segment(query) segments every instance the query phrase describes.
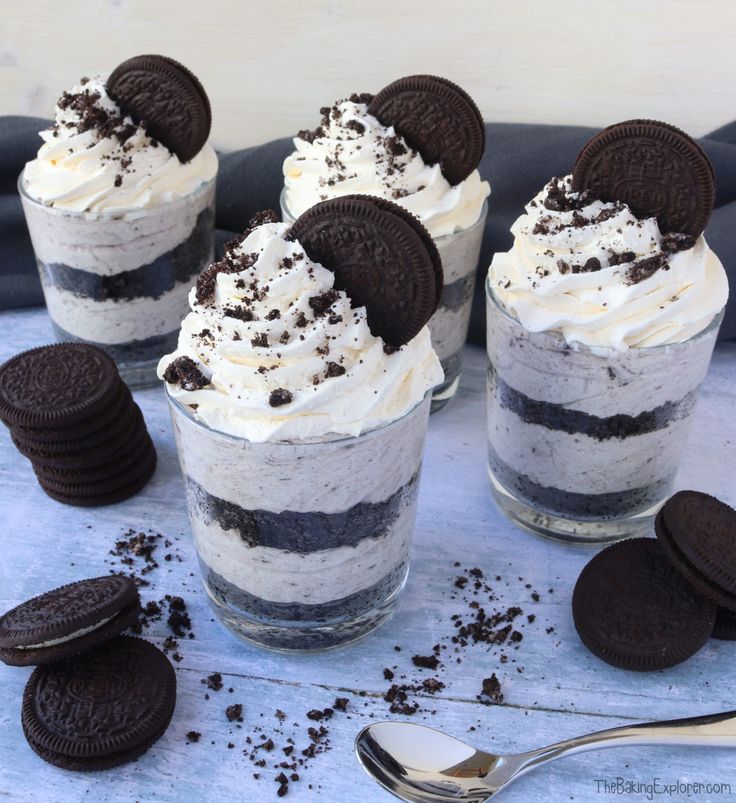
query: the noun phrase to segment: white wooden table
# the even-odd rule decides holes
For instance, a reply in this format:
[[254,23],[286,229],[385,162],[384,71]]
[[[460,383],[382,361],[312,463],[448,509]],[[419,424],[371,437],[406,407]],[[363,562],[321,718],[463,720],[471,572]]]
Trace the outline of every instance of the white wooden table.
[[[411,655],[428,655],[434,643],[446,643],[453,630],[450,615],[469,611],[452,584],[463,567],[481,567],[499,598],[485,609],[519,605],[525,612],[517,621],[524,636],[516,651],[475,645],[461,651],[462,664],[446,653],[437,676],[447,685],[436,697],[418,696],[424,710],[412,718],[502,752],[523,750],[589,731],[642,720],[672,718],[736,708],[736,644],[713,640],[693,659],[669,671],[641,675],[614,669],[594,658],[579,642],[571,622],[570,597],[576,576],[593,552],[551,544],[519,531],[500,516],[490,500],[485,472],[484,355],[470,347],[459,397],[430,421],[411,576],[396,617],[373,635],[347,650],[322,656],[293,657],[264,652],[236,641],[212,619],[199,582],[172,433],[161,389],[135,393],[158,449],[159,466],[151,484],[133,500],[107,508],[85,509],[63,506],[46,497],[36,482],[29,463],[16,452],[5,429],[0,434],[0,611],[56,585],[111,571],[109,551],[125,530],[151,530],[169,537],[182,562],[161,560],[141,592],[145,602],[168,593],[183,595],[191,614],[196,639],[179,641],[183,660],[176,665],[179,688],[175,717],[164,737],[138,762],[94,775],[65,772],[42,762],[25,743],[20,724],[20,700],[30,670],[0,666],[0,799],[18,801],[275,801],[277,770],[255,768],[242,752],[246,738],[258,724],[273,734],[276,708],[287,713],[283,738],[293,733],[300,748],[306,745],[307,710],[329,706],[337,695],[350,698],[348,711],[328,721],[332,750],[316,757],[290,787],[287,800],[384,801],[391,799],[364,774],[353,755],[353,738],[369,718],[389,718],[383,667],[394,667],[411,682],[434,673],[412,667]],[[503,795],[504,802],[626,799],[647,800],[647,793],[605,794],[604,780],[667,784],[692,782],[730,784],[731,792],[692,794],[655,792],[649,800],[736,800],[736,751],[632,747],[572,757],[523,778]],[[678,485],[706,490],[736,504],[736,344],[717,349],[696,415]],[[0,362],[26,348],[52,341],[45,311],[35,310],[1,314]],[[502,704],[486,707],[477,702],[482,680],[496,672],[506,696]],[[225,688],[206,699],[202,678],[221,671]],[[245,720],[240,729],[226,721],[225,706],[243,702]],[[143,634],[160,646],[169,631],[163,620]],[[187,743],[185,734],[193,729],[203,734],[199,743]],[[264,753],[269,765],[285,757]]]

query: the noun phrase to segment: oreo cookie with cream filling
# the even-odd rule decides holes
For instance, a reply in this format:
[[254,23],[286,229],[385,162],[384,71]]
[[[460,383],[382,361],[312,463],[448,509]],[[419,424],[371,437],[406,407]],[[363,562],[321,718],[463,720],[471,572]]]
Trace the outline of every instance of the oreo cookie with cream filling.
[[73,582],[26,601],[0,616],[0,660],[15,666],[38,665],[52,663],[90,648],[118,635],[137,621],[140,608],[138,590],[132,579],[117,574]]

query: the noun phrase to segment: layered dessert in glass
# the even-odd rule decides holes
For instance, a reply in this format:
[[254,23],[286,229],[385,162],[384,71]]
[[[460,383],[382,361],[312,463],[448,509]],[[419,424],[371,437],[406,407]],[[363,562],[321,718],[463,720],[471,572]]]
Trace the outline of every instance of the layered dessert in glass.
[[[462,348],[467,337],[476,273],[487,212],[487,199],[491,190],[473,164],[466,177],[453,183],[443,174],[443,164],[425,157],[414,138],[412,146],[401,132],[403,125],[386,125],[369,111],[375,96],[367,94],[356,94],[321,110],[322,120],[317,130],[301,132],[293,139],[295,150],[283,163],[284,187],[281,198],[282,217],[286,221],[293,220],[318,201],[357,193],[376,196],[394,201],[417,217],[431,234],[441,255],[444,273],[444,288],[439,305],[429,324],[433,346],[442,363],[446,379],[433,393],[432,410],[439,409],[451,399],[458,386],[462,360]],[[441,89],[450,82],[421,75],[429,81],[411,95],[412,100],[438,80]],[[477,112],[471,119],[482,137],[484,124]],[[432,121],[429,114],[424,125],[427,138],[432,139]],[[452,109],[436,109],[437,114],[450,116]],[[454,142],[453,132],[446,132],[450,142]],[[463,93],[466,104],[473,104]]]
[[228,244],[224,258],[205,272],[190,295],[191,311],[182,324],[177,351],[161,359],[159,374],[166,384],[191,521],[205,587],[218,618],[234,633],[259,645],[281,650],[318,650],[336,647],[366,635],[390,615],[406,580],[422,458],[432,388],[443,380],[426,325],[402,346],[390,345],[370,331],[366,307],[353,305],[346,291],[335,289],[336,274],[313,260],[287,225],[268,215],[255,219],[246,235]]
[[38,265],[46,303],[58,340],[91,342],[107,351],[117,362],[122,378],[133,387],[156,382],[155,368],[161,356],[175,347],[180,322],[188,310],[187,296],[193,280],[213,259],[215,180],[218,160],[212,148],[205,143],[185,162],[109,96],[106,75],[83,80],[61,96],[56,107],[54,125],[40,133],[43,143],[36,158],[26,165],[18,185]]
[[[572,176],[553,179],[530,203],[511,229],[515,239],[511,251],[494,255],[487,280],[488,416],[489,466],[492,493],[501,510],[524,527],[555,539],[596,543],[649,532],[654,513],[671,492],[701,384],[706,374],[729,290],[724,269],[702,235],[662,230],[666,225],[655,216],[636,214],[626,201],[596,198],[595,189],[573,189]],[[641,176],[661,167],[655,145],[649,145],[650,165],[639,170]]]

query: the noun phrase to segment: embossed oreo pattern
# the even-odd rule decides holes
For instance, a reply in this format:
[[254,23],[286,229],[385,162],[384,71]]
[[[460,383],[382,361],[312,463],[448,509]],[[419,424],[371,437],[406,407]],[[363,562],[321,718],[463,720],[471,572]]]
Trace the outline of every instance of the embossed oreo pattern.
[[638,217],[656,217],[662,232],[682,232],[698,238],[711,215],[715,200],[715,187],[713,169],[705,153],[688,135],[673,126],[651,120],[630,120],[610,126],[594,137],[581,151],[576,161],[573,174],[573,189],[578,192],[588,188],[600,200],[625,202]]
[[712,635],[717,607],[696,592],[669,563],[656,539],[638,538],[620,542],[602,551],[587,564],[576,583],[572,603],[575,626],[582,641],[595,655],[613,666],[640,671],[668,668],[682,662],[699,650]]
[[705,596],[722,606],[731,609],[736,609],[736,595],[733,576],[736,547],[734,543],[736,512],[715,498],[697,491],[680,491],[672,496],[661,508],[655,519],[655,531],[658,539],[671,562],[683,576]]
[[211,128],[211,112],[208,98],[201,84],[195,76],[182,65],[170,58],[156,55],[142,55],[123,62],[110,75],[107,84],[108,93],[127,112],[142,124],[149,136],[158,140],[179,157],[182,162],[190,161],[206,143]]
[[38,643],[61,637],[92,625],[113,615],[118,611],[137,600],[138,594],[135,584],[130,578],[117,575],[111,575],[79,581],[60,587],[28,600],[0,617],[0,648],[15,647]]
[[26,351],[8,360],[0,369],[0,415],[6,422],[23,426],[66,426],[92,414],[110,402],[119,388],[119,378],[115,364],[105,352],[93,346],[79,343],[60,343]]
[[141,639],[121,636],[88,652],[48,667],[38,667],[29,680],[24,693],[22,716],[24,731],[32,745],[61,757],[102,757],[136,748],[161,734],[173,711],[176,694],[176,676],[170,661],[153,645]]
[[288,238],[298,241],[312,260],[335,272],[335,286],[348,294],[354,306],[365,306],[371,332],[393,346],[403,345],[417,335],[434,312],[439,296],[437,289],[437,271],[433,254],[413,227],[404,220],[405,211],[394,212],[392,203],[383,200],[379,206],[366,196],[348,196],[319,203],[302,215],[289,229]]
[[663,513],[669,529],[679,547],[690,561],[710,579],[732,594],[736,594],[736,511],[716,498],[706,494],[690,491],[675,495],[673,512],[674,522],[670,521],[669,512]]
[[485,147],[485,132],[483,120],[477,107],[464,90],[446,79],[428,75],[416,75],[399,79],[383,89],[370,102],[368,111],[384,125],[393,127],[413,149],[419,151],[426,164],[439,163],[443,174],[450,184],[456,185],[469,176],[479,163]]

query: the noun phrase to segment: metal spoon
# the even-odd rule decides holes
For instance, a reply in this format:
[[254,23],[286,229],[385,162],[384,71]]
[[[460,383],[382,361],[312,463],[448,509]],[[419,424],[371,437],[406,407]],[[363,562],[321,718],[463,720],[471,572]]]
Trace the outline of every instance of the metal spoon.
[[614,728],[571,739],[529,752],[504,756],[478,750],[460,740],[432,728],[411,723],[383,722],[372,724],[362,729],[356,739],[355,749],[359,760],[369,775],[391,793],[410,803],[436,803],[440,801],[466,801],[470,803],[482,803],[519,776],[544,763],[566,756],[602,748],[635,745],[662,745],[736,747],[736,710],[706,716]]

